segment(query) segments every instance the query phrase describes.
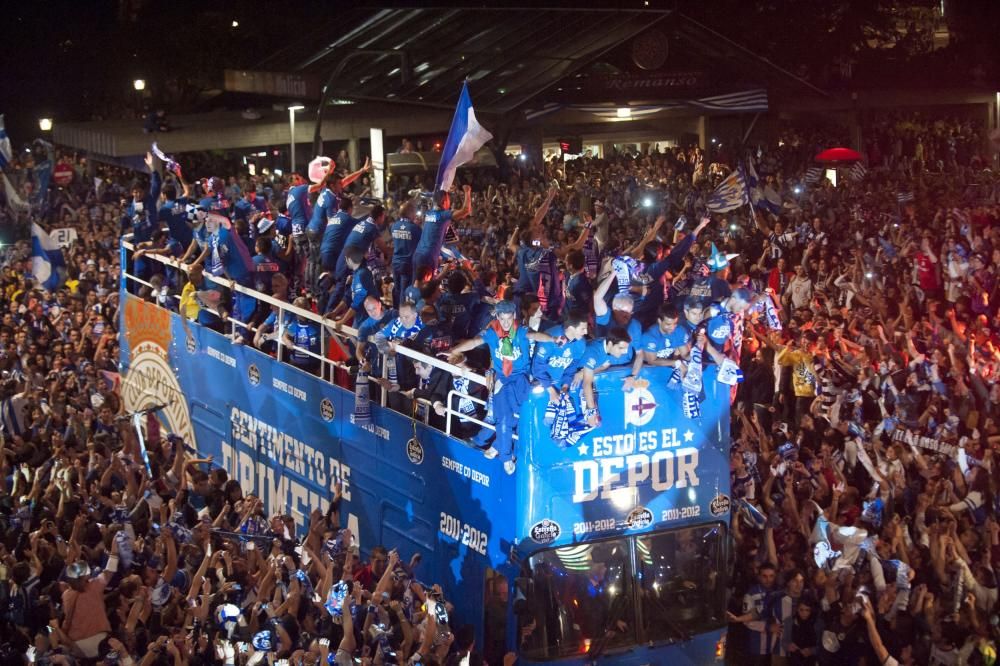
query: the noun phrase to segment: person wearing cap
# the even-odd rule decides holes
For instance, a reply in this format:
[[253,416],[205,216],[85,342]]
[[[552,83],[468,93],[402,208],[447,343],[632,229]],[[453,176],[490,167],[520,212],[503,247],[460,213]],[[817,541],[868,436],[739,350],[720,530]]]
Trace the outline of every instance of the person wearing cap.
[[392,261],[393,283],[393,303],[395,307],[399,307],[402,296],[413,282],[414,272],[414,256],[422,235],[422,228],[413,220],[416,216],[416,207],[414,201],[406,201],[399,210],[399,217],[390,227],[393,245]]
[[424,214],[420,238],[413,252],[413,274],[422,279],[435,275],[440,264],[441,252],[449,226],[465,219],[472,213],[472,194],[470,185],[463,185],[464,200],[462,209],[452,212],[450,208],[450,195],[444,191],[438,191],[434,193],[432,209]]
[[490,459],[499,457],[507,474],[513,474],[516,468],[516,456],[513,446],[513,435],[516,428],[516,415],[528,397],[530,389],[528,374],[530,359],[529,341],[542,342],[555,342],[550,335],[527,330],[516,322],[516,305],[510,301],[500,301],[495,308],[495,319],[478,336],[461,342],[453,347],[449,356],[449,362],[455,364],[463,359],[462,354],[482,345],[488,345],[495,375],[493,397],[495,432],[485,428],[478,432],[474,440],[477,444],[484,445],[484,455]]
[[[65,573],[66,587],[62,593],[63,618],[60,624],[61,631],[75,643],[76,647],[85,657],[92,659],[98,657],[98,647],[111,630],[104,599],[104,591],[119,567],[118,539],[113,539],[111,543],[110,556],[103,572],[95,578],[91,576],[90,566],[83,559],[69,565]],[[77,520],[70,544],[75,544],[85,519],[81,516]]]

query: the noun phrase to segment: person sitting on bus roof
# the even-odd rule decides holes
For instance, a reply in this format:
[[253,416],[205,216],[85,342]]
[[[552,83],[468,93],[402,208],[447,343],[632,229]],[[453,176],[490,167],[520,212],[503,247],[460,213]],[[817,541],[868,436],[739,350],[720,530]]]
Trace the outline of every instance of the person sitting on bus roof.
[[513,474],[516,468],[516,457],[513,448],[513,436],[516,425],[515,415],[528,397],[530,386],[528,371],[530,356],[528,340],[539,342],[552,342],[553,338],[546,334],[529,331],[516,323],[516,307],[512,301],[501,301],[496,306],[496,319],[479,335],[456,345],[449,356],[449,362],[455,363],[461,359],[460,354],[485,344],[489,347],[496,379],[493,397],[495,429],[495,439],[490,444],[491,432],[486,429],[481,430],[474,439],[477,444],[485,445],[484,454],[489,459],[500,457],[508,474]]
[[584,354],[586,347],[585,337],[588,329],[588,322],[584,313],[579,311],[570,311],[563,318],[563,324],[549,328],[544,332],[558,340],[564,337],[568,342],[562,345],[555,343],[536,343],[531,368],[532,375],[536,384],[548,390],[550,404],[558,400],[560,392],[568,391],[579,360]]
[[657,322],[644,332],[641,342],[642,353],[636,355],[631,376],[638,377],[643,365],[675,367],[682,368],[690,348],[690,336],[686,329],[680,325],[680,315],[675,306],[669,302],[661,305]]
[[601,423],[594,388],[594,376],[615,366],[627,364],[629,352],[631,345],[631,338],[626,330],[620,327],[614,327],[609,332],[606,337],[595,340],[589,343],[581,360],[581,368],[574,380],[574,384],[578,379],[583,381],[584,412],[589,425],[595,426]]

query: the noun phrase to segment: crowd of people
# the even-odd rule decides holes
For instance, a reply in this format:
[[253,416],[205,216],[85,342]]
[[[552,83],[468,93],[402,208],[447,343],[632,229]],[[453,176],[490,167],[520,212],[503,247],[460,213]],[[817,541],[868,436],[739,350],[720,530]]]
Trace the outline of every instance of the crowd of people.
[[[749,152],[768,206],[743,205],[721,214],[707,210],[713,192],[739,160],[695,147],[512,164],[507,179],[488,171],[463,171],[451,193],[425,192],[418,182],[396,182],[382,201],[367,197],[367,164],[352,173],[324,161],[312,177],[262,180],[242,173],[190,181],[181,166],[148,158],[145,177],[103,170],[100,183],[76,182],[31,199],[39,162],[65,160],[83,171],[83,161],[41,145],[11,177],[31,208],[4,214],[77,229],[62,287],[48,293],[32,281],[29,244],[4,247],[0,333],[3,446],[0,456],[0,640],[11,663],[229,663],[278,658],[304,663],[458,663],[469,654],[492,665],[513,659],[495,646],[475,646],[471,631],[434,586],[421,584],[419,564],[381,546],[362,559],[339,519],[337,498],[311,516],[308,533],[296,535],[288,516],[270,516],[211,460],[196,459],[180,440],[147,427],[145,460],[132,425],[120,419],[117,333],[120,273],[136,275],[128,290],[233,338],[351,389],[366,374],[391,407],[410,414],[415,400],[432,427],[454,416],[451,428],[514,473],[517,459],[514,413],[532,385],[548,390],[552,412],[569,409],[583,430],[601,423],[594,374],[623,367],[624,390],[646,365],[672,366],[685,395],[685,413],[696,417],[702,366],[739,367],[743,380],[733,387],[731,476],[734,501],[729,652],[731,663],[814,664],[991,664],[996,655],[998,585],[991,567],[999,537],[995,448],[1000,441],[998,229],[1000,182],[980,155],[982,131],[967,122],[893,117],[866,127],[868,172],[837,183],[807,181],[809,141],[753,146]],[[310,319],[277,315],[271,304],[226,286],[231,282],[325,316],[329,337]],[[402,346],[493,378],[494,393],[442,368],[397,353]],[[130,233],[137,250],[120,267],[117,240]],[[178,260],[183,269],[162,265],[157,254]]]

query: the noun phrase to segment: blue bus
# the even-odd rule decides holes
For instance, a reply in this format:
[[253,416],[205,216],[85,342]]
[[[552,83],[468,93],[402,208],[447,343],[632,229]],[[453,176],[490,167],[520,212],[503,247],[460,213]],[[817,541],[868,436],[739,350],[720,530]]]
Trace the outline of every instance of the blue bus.
[[[337,483],[342,487],[341,515],[365,554],[378,544],[398,548],[403,561],[420,552],[419,579],[440,582],[460,621],[476,626],[477,645],[492,644],[519,652],[520,663],[692,664],[721,662],[725,646],[729,511],[729,387],[715,381],[713,367],[706,367],[701,417],[689,419],[681,412],[680,393],[667,388],[670,368],[645,368],[635,390],[623,392],[623,371],[609,371],[595,377],[603,422],[569,448],[555,443],[543,423],[547,394],[533,394],[519,413],[518,469],[513,476],[465,442],[374,402],[370,424],[354,423],[355,393],[294,367],[192,322],[185,327],[178,314],[133,296],[125,286],[136,279],[125,274],[122,281],[121,362],[125,409],[137,410],[164,402],[164,426],[215,458],[244,489],[263,499],[268,510],[290,514],[303,529],[313,508],[326,509]],[[275,301],[276,307],[322,321],[310,313]],[[123,267],[130,244],[122,241]]]

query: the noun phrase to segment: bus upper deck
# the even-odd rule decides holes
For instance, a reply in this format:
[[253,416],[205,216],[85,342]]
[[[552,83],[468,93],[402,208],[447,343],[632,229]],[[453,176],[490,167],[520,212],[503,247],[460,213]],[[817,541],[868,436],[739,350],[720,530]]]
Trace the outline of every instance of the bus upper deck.
[[[214,458],[249,492],[261,497],[270,511],[288,513],[303,527],[313,508],[325,509],[337,483],[343,491],[342,518],[366,553],[377,543],[397,547],[404,558],[421,552],[427,579],[441,581],[456,613],[475,625],[482,641],[498,631],[529,661],[586,660],[599,653],[619,663],[662,663],[661,649],[674,649],[679,663],[702,663],[715,652],[725,624],[725,580],[730,502],[728,461],[729,387],[714,381],[714,369],[706,367],[701,415],[693,420],[683,415],[678,392],[669,387],[669,368],[645,368],[638,387],[623,392],[621,370],[598,374],[595,385],[603,423],[570,446],[554,441],[545,420],[546,392],[532,392],[519,414],[519,468],[512,477],[452,433],[471,418],[477,427],[493,427],[456,407],[460,399],[479,400],[470,390],[450,389],[441,429],[386,407],[390,397],[383,391],[366,424],[355,418],[356,393],[331,381],[346,364],[282,342],[284,313],[317,323],[324,342],[350,344],[356,330],[333,327],[319,315],[219,278],[216,282],[269,304],[278,311],[278,341],[274,358],[208,328],[183,321],[171,308],[127,293],[140,280],[123,272],[122,343],[123,398],[129,411],[166,401],[165,426]],[[401,346],[396,354],[438,367],[484,387],[486,378]],[[290,351],[314,355],[325,370],[313,376],[282,361]],[[507,620],[500,629],[487,621],[483,610],[502,593],[506,588]],[[156,257],[166,270],[183,271],[173,260]],[[123,267],[133,246],[122,241]],[[230,328],[246,325],[230,319]]]

